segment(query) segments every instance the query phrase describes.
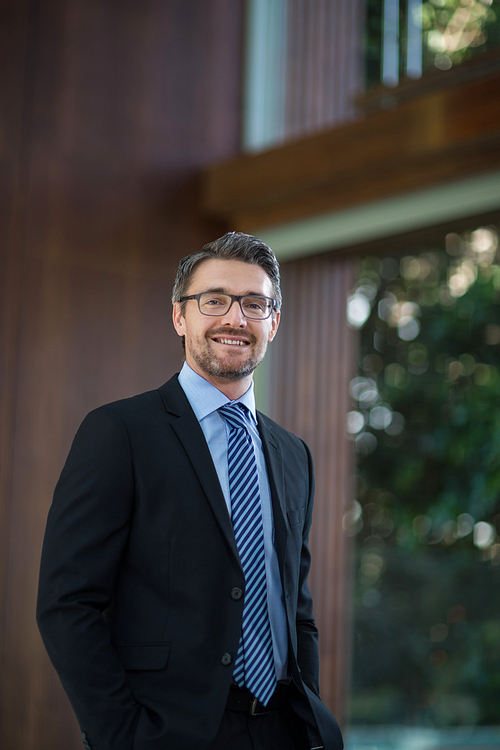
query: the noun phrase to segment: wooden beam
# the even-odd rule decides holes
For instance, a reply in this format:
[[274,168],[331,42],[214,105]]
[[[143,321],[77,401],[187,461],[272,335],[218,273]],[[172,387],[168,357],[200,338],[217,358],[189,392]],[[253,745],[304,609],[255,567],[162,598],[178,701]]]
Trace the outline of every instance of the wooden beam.
[[202,209],[209,215],[224,219],[232,228],[246,231],[354,206],[409,191],[417,190],[496,169],[500,166],[500,73],[496,71],[481,80],[469,81],[455,87],[432,92],[401,103],[396,109],[376,111],[355,122],[257,154],[243,155],[207,168],[203,175]]

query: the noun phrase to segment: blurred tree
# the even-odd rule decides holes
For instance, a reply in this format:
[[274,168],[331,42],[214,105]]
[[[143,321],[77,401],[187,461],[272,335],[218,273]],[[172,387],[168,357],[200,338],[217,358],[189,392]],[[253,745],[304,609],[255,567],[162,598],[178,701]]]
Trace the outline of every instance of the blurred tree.
[[442,248],[427,248],[415,255],[381,259],[370,257],[360,260],[357,284],[347,303],[350,324],[361,328],[360,371],[350,386],[354,409],[348,415],[347,430],[358,451],[358,496],[344,517],[345,532],[356,537],[355,624],[352,723],[497,724],[500,699],[500,438],[500,266],[498,260],[498,235],[495,227],[483,227],[462,235],[448,234]]

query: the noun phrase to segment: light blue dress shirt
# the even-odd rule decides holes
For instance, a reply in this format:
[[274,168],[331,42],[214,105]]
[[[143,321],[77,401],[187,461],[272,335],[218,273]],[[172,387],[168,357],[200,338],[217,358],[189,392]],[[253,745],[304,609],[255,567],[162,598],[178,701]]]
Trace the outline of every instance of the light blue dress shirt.
[[[273,644],[274,657],[277,679],[282,680],[287,678],[287,665],[288,647],[286,619],[282,586],[274,540],[274,523],[270,488],[261,439],[258,431],[253,386],[253,381],[248,391],[237,400],[249,409],[249,432],[253,442],[258,471],[263,522],[268,608]],[[217,410],[224,405],[231,402],[223,393],[184,363],[183,367],[179,375],[179,382],[185,393],[204,433],[218,476],[229,514],[231,516],[227,454],[229,426]]]

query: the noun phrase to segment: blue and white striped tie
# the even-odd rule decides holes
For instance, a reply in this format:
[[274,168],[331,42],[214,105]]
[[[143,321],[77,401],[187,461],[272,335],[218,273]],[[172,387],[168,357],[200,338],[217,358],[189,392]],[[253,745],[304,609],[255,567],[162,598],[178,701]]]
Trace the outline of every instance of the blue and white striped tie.
[[276,681],[271,632],[268,613],[263,526],[257,467],[252,440],[247,428],[246,406],[238,403],[224,405],[218,411],[229,424],[228,455],[229,485],[231,504],[231,513],[236,542],[245,578],[245,594],[241,635],[233,675],[235,682],[241,687],[246,686],[263,705],[267,705],[276,687]]

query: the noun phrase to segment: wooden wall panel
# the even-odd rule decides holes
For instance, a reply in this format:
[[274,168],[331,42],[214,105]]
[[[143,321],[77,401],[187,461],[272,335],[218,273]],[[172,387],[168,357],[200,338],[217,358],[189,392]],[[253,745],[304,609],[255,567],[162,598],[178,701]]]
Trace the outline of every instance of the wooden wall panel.
[[104,402],[158,386],[181,366],[181,345],[171,326],[169,297],[177,260],[227,229],[200,216],[198,174],[203,164],[235,154],[239,146],[239,107],[242,3],[234,0],[145,0],[139,4],[130,0],[4,0],[0,10],[0,36],[6,40],[0,85],[2,95],[0,191],[3,223],[0,313],[2,340],[1,410],[2,494],[0,509],[1,656],[0,747],[10,750],[80,749],[81,737],[72,712],[45,653],[34,619],[39,556],[46,516],[54,486],[78,424],[88,410]]
[[284,305],[279,332],[269,352],[271,370],[269,401],[269,413],[278,422],[305,440],[312,452],[315,464],[316,487],[315,506],[310,542],[313,559],[310,580],[315,606],[315,617],[320,633],[321,687],[323,699],[339,719],[343,718],[346,702],[349,663],[349,600],[350,572],[348,539],[342,534],[342,518],[345,512],[345,503],[353,498],[353,467],[352,444],[345,437],[345,417],[350,408],[348,385],[354,373],[357,341],[356,333],[346,325],[346,300],[353,283],[353,259],[322,256],[283,264],[282,269]]
[[[3,705],[3,675],[7,674],[9,657],[5,636],[9,615],[8,604],[12,591],[10,550],[11,540],[12,499],[16,430],[16,407],[19,343],[22,315],[22,276],[25,262],[24,249],[26,209],[26,178],[28,161],[23,147],[29,127],[28,111],[32,92],[32,67],[29,63],[29,47],[33,42],[33,26],[30,22],[30,2],[20,2],[14,6],[4,2],[0,6],[0,248],[0,614],[0,712]],[[0,734],[3,734],[3,716],[0,716]],[[21,680],[20,670],[16,670],[15,680]]]
[[285,106],[284,141],[289,141],[351,120],[355,117],[354,98],[359,96],[364,86],[360,50],[362,45],[363,25],[363,8],[361,0],[288,0],[288,34],[286,56],[287,69]]
[[[29,36],[29,0],[20,0],[10,9],[4,3],[0,4],[0,136],[0,639],[5,631],[9,540],[9,528],[11,508],[12,472],[15,430],[15,412],[14,403],[17,386],[17,361],[21,306],[21,280],[23,264],[23,254],[18,250],[23,240],[24,197],[22,185],[26,164],[21,151],[25,126],[25,101],[29,96],[30,80],[26,68],[27,51]],[[5,651],[0,645],[0,676],[5,670]]]

